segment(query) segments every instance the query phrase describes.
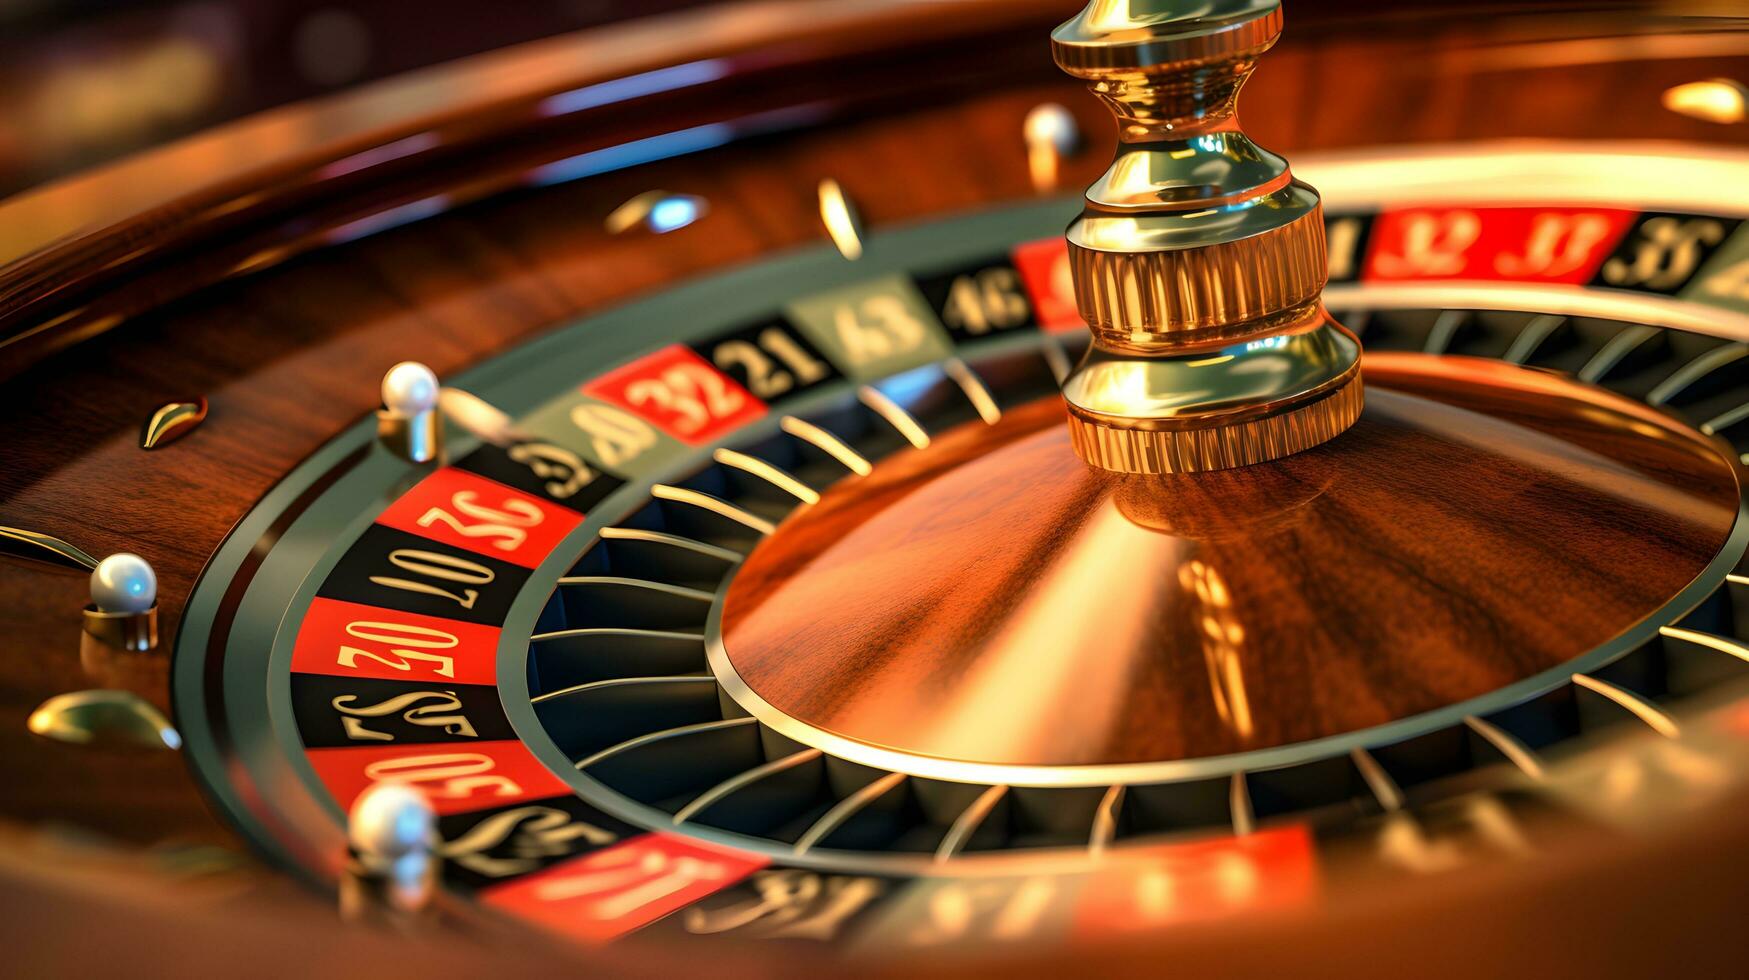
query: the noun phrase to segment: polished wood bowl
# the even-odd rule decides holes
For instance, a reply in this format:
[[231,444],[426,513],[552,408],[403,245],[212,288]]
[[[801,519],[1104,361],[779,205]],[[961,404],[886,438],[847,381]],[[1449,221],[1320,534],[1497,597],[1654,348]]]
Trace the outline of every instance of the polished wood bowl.
[[[292,466],[377,406],[381,366],[415,353],[443,376],[577,316],[737,263],[822,239],[814,186],[828,176],[849,190],[874,228],[1034,195],[1019,133],[1026,110],[1045,100],[1068,105],[1095,148],[1110,145],[1109,120],[1077,83],[1056,74],[1043,36],[1077,3],[1001,0],[929,4],[839,0],[813,5],[743,2],[513,48],[254,117],[0,203],[0,398],[11,421],[0,444],[0,524],[60,535],[94,555],[133,550],[154,558],[168,648],[192,583],[231,527]],[[332,941],[325,904],[251,861],[174,753],[72,746],[29,735],[25,717],[49,695],[91,687],[123,687],[169,709],[163,657],[82,662],[77,651],[86,576],[50,562],[0,555],[6,657],[0,659],[1,871],[15,900],[2,928],[23,969],[90,965],[92,920],[117,924],[105,953],[163,967],[202,954],[214,970],[256,956],[291,957]],[[1458,7],[1355,16],[1352,4],[1296,3],[1287,37],[1246,90],[1246,126],[1263,144],[1288,153],[1372,145],[1554,138],[1745,144],[1749,131],[1664,112],[1657,100],[1669,85],[1744,74],[1749,37],[1628,5],[1556,5],[1480,18]],[[1685,832],[1629,849],[1600,843],[1530,866],[1496,869],[1455,886],[1344,900],[1280,922],[1267,945],[1238,922],[1175,939],[1174,964],[1247,971],[1409,963],[1430,976],[1479,959],[1528,971],[1629,975],[1669,965],[1676,949],[1691,969],[1721,976],[1735,961],[1732,917],[1749,843],[1721,805]],[[358,936],[328,955],[338,966],[495,965],[576,955],[553,947],[484,952],[439,941],[419,950]],[[708,235],[612,236],[601,221],[621,201],[657,186],[709,200]],[[702,127],[722,135],[722,146],[544,187],[541,167]],[[205,397],[210,417],[175,445],[143,453],[138,430],[163,404]],[[162,863],[128,848],[202,847],[217,872],[166,892]],[[1106,166],[1103,151],[1066,159],[1062,185],[1086,184]],[[617,951],[599,962],[637,974],[670,965]],[[1147,947],[1114,940],[1100,955],[1148,961]],[[732,954],[726,972],[770,965],[755,952]],[[60,827],[101,838],[102,848],[69,842]]]

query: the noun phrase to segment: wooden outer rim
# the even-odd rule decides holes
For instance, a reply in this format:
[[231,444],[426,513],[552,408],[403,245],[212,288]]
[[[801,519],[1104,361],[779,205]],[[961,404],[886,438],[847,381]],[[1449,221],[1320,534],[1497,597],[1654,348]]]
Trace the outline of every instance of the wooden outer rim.
[[[364,217],[422,201],[439,211],[516,186],[530,165],[727,120],[751,120],[739,135],[811,121],[816,117],[760,118],[760,114],[795,109],[804,90],[822,114],[859,105],[869,72],[891,72],[893,51],[951,65],[917,77],[934,89],[965,76],[989,76],[1010,58],[965,59],[957,42],[974,35],[998,45],[1038,44],[1066,6],[1061,0],[969,0],[924,4],[845,0],[806,9],[774,0],[748,1],[541,40],[391,79],[338,96],[273,110],[0,202],[0,379],[52,352],[208,283],[263,268],[322,243]],[[119,296],[107,287],[183,255],[173,274]],[[588,90],[569,112],[563,96]],[[436,179],[423,187],[408,180],[416,172]],[[693,90],[706,83],[714,87],[707,99]],[[617,92],[609,83],[634,79]]]
[[[823,113],[913,105],[917,97],[1024,83],[1015,66],[1036,64],[1039,82],[1060,79],[1042,38],[1078,5],[1072,0],[948,0],[929,4],[878,0],[841,0],[798,8],[781,0],[746,1],[533,42],[407,74],[324,99],[282,106],[0,202],[0,380],[53,352],[214,282],[260,271],[310,249],[342,240],[330,234],[410,204],[440,212],[518,186],[531,165],[685,128],[753,116],[751,131],[817,122]],[[692,85],[639,93],[555,117],[539,111],[545,99],[592,86],[715,58],[708,98]],[[1524,25],[1494,43],[1524,48],[1593,36],[1633,35],[1681,23],[1632,19],[1626,9],[1609,18]],[[1347,31],[1354,9],[1305,0],[1295,7],[1296,42]],[[1379,23],[1372,33],[1424,39],[1434,21],[1459,34],[1471,20],[1448,9]],[[1730,133],[1672,117],[1656,129],[1681,131],[1691,139],[1733,141]],[[978,57],[967,57],[964,41],[978,37]],[[817,114],[782,117],[802,105]]]

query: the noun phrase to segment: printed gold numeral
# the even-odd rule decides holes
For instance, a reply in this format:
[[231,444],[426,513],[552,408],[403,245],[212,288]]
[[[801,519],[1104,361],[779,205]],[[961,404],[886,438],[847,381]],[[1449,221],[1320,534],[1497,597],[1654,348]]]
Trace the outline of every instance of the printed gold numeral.
[[1660,216],[1646,220],[1640,227],[1631,259],[1616,257],[1609,260],[1602,269],[1604,281],[1614,286],[1640,286],[1656,290],[1673,289],[1685,283],[1694,272],[1704,256],[1706,247],[1717,244],[1723,239],[1724,227],[1719,221],[1706,218],[1682,219]]
[[411,671],[415,661],[435,664],[433,671],[441,676],[454,677],[455,671],[454,658],[430,651],[457,647],[460,641],[455,635],[435,628],[390,622],[354,621],[346,626],[347,634],[357,640],[382,644],[390,648],[382,651],[372,651],[349,645],[341,645],[337,658],[339,666],[358,669],[358,658],[367,659],[396,670]]
[[780,939],[807,938],[826,942],[834,938],[842,924],[880,895],[884,888],[878,879],[824,875],[798,869],[759,872],[749,882],[757,894],[744,902],[713,910],[694,908],[687,910],[683,923],[689,932],[702,935],[738,931],[760,938]]
[[784,331],[776,327],[768,327],[757,336],[757,344],[741,339],[726,341],[712,350],[712,361],[725,372],[739,366],[746,377],[749,390],[758,398],[770,400],[787,393],[797,387],[812,384],[826,377],[828,372],[826,365],[803,349]]
[[510,459],[527,467],[537,478],[549,481],[545,485],[546,493],[557,499],[568,499],[595,479],[596,473],[577,454],[563,448],[543,443],[521,443],[507,451]]
[[[495,579],[495,572],[485,566],[470,560],[435,552],[416,549],[396,549],[387,556],[390,563],[403,571],[429,579],[473,585],[488,584]],[[453,590],[426,582],[390,576],[370,576],[371,583],[411,592],[450,599],[465,609],[472,609],[479,596],[478,589],[468,588]]]
[[382,718],[400,714],[406,723],[417,726],[441,728],[448,734],[458,737],[477,737],[477,731],[462,713],[462,705],[454,691],[421,691],[407,693],[370,705],[355,705],[356,695],[342,695],[332,699],[331,706],[343,716],[343,729],[350,739],[365,741],[394,741],[394,735],[366,727],[365,719]]
[[1021,291],[1018,278],[1011,268],[993,267],[956,277],[950,286],[942,316],[946,325],[958,327],[972,335],[980,335],[1018,325],[1027,319],[1030,309]]
[[1496,257],[1496,270],[1504,275],[1552,277],[1566,275],[1579,269],[1587,263],[1597,248],[1612,232],[1612,222],[1604,215],[1589,213],[1572,214],[1544,213],[1535,217],[1522,255],[1503,254]]
[[603,466],[621,467],[657,444],[657,434],[649,425],[626,412],[609,406],[588,404],[575,406],[571,411],[571,421],[590,437],[592,447]]
[[846,356],[852,363],[860,365],[879,359],[912,351],[921,346],[928,337],[927,327],[915,317],[905,302],[895,296],[877,295],[867,297],[854,306],[848,304],[837,307],[834,312],[834,326]]
[[527,541],[526,529],[540,524],[545,518],[539,507],[528,501],[508,497],[498,509],[480,504],[474,491],[459,491],[452,495],[450,507],[461,516],[439,507],[431,508],[415,522],[420,526],[428,528],[441,523],[467,538],[495,538],[491,545],[501,550],[513,551]]
[[465,799],[484,789],[496,797],[516,796],[522,792],[522,787],[508,777],[491,772],[497,765],[490,756],[478,753],[443,753],[381,760],[366,766],[365,775],[374,782],[392,779],[426,786],[427,795],[442,799]]
[[[598,848],[618,840],[614,833],[573,817],[565,811],[543,806],[528,806],[501,812],[481,821],[459,837],[445,843],[441,851],[445,859],[476,873],[496,878],[529,872],[538,867],[541,859],[569,855],[579,841]],[[500,849],[508,850],[507,854],[493,854]]]
[[1458,210],[1440,213],[1416,213],[1405,216],[1402,221],[1403,239],[1401,251],[1381,253],[1377,259],[1377,272],[1388,277],[1445,276],[1458,274],[1465,267],[1465,253],[1481,236],[1481,220],[1474,211]]

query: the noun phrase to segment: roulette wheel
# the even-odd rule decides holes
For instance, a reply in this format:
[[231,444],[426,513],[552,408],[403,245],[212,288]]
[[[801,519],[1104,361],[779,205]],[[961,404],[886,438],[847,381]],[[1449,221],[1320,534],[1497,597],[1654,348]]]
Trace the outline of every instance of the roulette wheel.
[[265,113],[0,202],[0,396],[10,410],[0,482],[5,935],[21,972],[531,971],[921,974],[1158,967],[1222,971],[1729,975],[1749,950],[1733,922],[1749,864],[1749,581],[1742,493],[1749,409],[1749,29],[1723,5],[1554,4],[1486,9],[1239,0],[1044,1],[730,3],[518,46]]

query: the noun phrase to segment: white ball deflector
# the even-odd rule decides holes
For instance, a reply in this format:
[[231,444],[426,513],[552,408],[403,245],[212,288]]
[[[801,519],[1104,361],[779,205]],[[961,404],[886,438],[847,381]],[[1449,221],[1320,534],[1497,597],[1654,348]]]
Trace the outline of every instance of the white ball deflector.
[[1060,154],[1067,155],[1077,151],[1080,139],[1079,128],[1073,115],[1062,105],[1055,103],[1043,103],[1033,108],[1025,118],[1023,126],[1023,138],[1028,146],[1048,146]]
[[407,417],[432,410],[438,403],[440,386],[436,375],[426,365],[413,361],[404,361],[393,366],[384,376],[381,389],[383,405],[390,411]]
[[388,781],[374,784],[360,795],[351,807],[348,825],[349,842],[359,856],[367,860],[393,862],[410,855],[426,854],[433,850],[437,843],[436,814],[429,800],[416,788],[401,782]]
[[145,613],[156,604],[157,583],[155,574],[149,563],[139,556],[131,553],[119,553],[103,559],[92,573],[90,579],[90,593],[92,602],[99,611],[106,613],[129,614]]

